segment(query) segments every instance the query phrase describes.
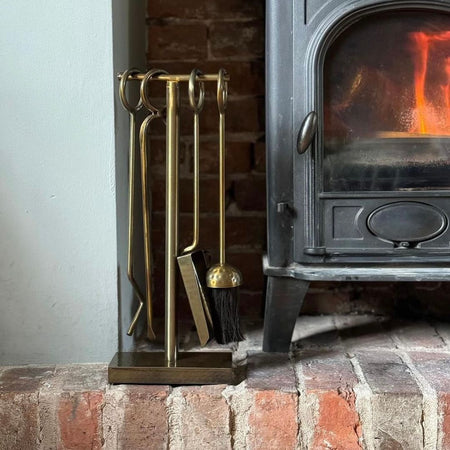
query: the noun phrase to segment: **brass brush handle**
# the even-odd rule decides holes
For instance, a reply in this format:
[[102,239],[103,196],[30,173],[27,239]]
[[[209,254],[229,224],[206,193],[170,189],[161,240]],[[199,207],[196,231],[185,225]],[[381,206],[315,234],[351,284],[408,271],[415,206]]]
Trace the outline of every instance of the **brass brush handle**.
[[227,75],[224,69],[220,69],[217,80],[217,102],[219,114],[219,224],[219,253],[220,251],[219,263],[213,265],[207,272],[206,281],[207,286],[211,288],[225,288],[225,289],[237,287],[242,284],[242,275],[238,269],[226,263],[225,224],[225,198],[226,194],[225,171],[226,156],[225,139],[225,114],[226,110],[228,93],[227,88]]
[[224,69],[220,69],[218,74],[217,93],[217,101],[219,113],[219,191],[220,189],[219,198],[220,228],[219,247],[220,255],[219,260],[220,264],[225,264],[225,197],[226,193],[225,166],[226,159],[225,148],[225,115],[227,104],[228,93],[227,88],[228,88],[227,83],[225,80],[226,73]]

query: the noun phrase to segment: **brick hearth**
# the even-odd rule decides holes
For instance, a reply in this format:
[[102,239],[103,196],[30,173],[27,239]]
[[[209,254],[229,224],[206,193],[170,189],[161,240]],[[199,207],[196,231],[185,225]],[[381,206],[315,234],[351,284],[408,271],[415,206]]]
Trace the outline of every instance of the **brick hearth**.
[[[234,349],[234,358],[239,370],[247,373],[246,379],[235,386],[110,386],[106,383],[106,365],[89,365],[5,367],[0,370],[0,449],[83,449],[87,448],[126,449],[208,449],[295,449],[441,449],[450,449],[450,324],[439,323],[395,321],[369,316],[300,317],[297,324],[291,355],[260,353],[261,324],[247,324],[247,340]],[[182,338],[185,348],[192,349],[196,343],[191,332]]]

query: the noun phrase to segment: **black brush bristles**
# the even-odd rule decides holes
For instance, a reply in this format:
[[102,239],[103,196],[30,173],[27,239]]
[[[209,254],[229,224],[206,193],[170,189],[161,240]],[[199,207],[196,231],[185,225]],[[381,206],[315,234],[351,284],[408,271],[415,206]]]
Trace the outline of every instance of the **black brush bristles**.
[[215,339],[220,344],[228,344],[232,342],[239,342],[245,339],[244,338],[240,329],[239,310],[238,311],[239,299],[239,287],[234,288],[212,288],[209,290],[210,294],[210,303]]

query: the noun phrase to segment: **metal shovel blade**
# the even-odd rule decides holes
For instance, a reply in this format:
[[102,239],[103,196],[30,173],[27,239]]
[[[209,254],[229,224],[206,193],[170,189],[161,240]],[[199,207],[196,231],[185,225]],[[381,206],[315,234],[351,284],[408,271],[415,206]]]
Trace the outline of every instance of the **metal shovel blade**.
[[205,346],[212,337],[211,328],[212,330],[212,322],[207,299],[205,283],[207,268],[205,256],[203,251],[199,250],[177,257],[179,267],[193,316],[201,346]]

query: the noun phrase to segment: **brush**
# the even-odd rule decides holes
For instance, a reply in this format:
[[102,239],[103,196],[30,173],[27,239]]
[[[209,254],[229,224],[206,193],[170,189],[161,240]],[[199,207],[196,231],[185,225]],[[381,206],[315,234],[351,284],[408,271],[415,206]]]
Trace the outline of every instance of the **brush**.
[[225,344],[242,341],[244,339],[240,330],[239,311],[239,287],[242,283],[242,276],[239,270],[226,262],[225,253],[225,114],[227,99],[227,85],[225,81],[226,71],[220,68],[218,77],[217,92],[217,99],[219,114],[219,224],[219,248],[220,254],[218,263],[213,265],[208,271],[206,277],[206,283],[210,291],[210,305],[215,339],[220,344]]

